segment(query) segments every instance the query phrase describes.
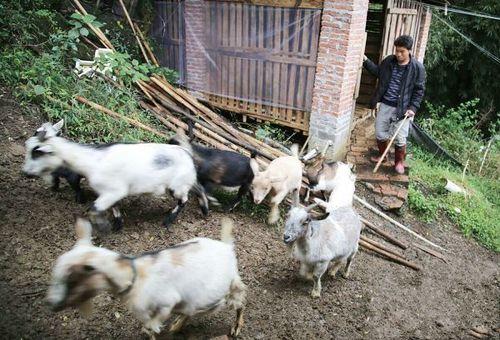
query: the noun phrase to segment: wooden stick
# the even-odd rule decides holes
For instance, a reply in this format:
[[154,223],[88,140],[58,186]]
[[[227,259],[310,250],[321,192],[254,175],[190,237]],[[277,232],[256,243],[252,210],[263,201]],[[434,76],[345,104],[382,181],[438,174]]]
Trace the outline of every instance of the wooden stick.
[[370,229],[382,236],[390,242],[398,246],[403,249],[407,249],[409,245],[397,239],[393,236],[377,227],[374,224],[363,218],[361,218],[361,221]]
[[401,258],[404,259],[403,255],[398,253],[395,251],[378,242],[374,241],[376,240],[371,239],[364,235],[360,235],[360,239],[371,244],[372,245],[389,253],[393,254],[393,255]]
[[118,119],[122,119],[126,121],[130,124],[145,130],[163,138],[169,139],[169,136],[138,121],[128,117],[126,117],[96,103],[90,101],[85,98],[80,96],[74,97],[80,102],[85,104],[99,111]]
[[145,60],[147,63],[151,63],[147,54],[136,31],[133,23],[125,6],[123,2],[123,0],[119,0],[119,2],[121,6],[127,20],[132,30],[133,34],[136,39],[140,49],[143,55]]
[[399,263],[418,271],[422,269],[421,267],[413,263],[394,255],[376,247],[371,244],[360,239],[359,244],[365,248],[366,248],[373,251],[383,255]]
[[[106,47],[107,47],[115,51],[114,47],[104,34],[100,28],[97,28],[90,24],[87,24],[92,31],[99,37]],[[76,11],[82,15],[88,15],[88,13],[78,0],[73,0],[74,3],[78,8],[80,12]]]
[[442,260],[443,262],[448,263],[447,258],[442,254],[438,252],[428,248],[422,245],[414,243],[413,245],[417,248],[425,252],[438,258]]
[[488,143],[486,150],[482,159],[480,167],[478,172],[480,176],[485,160],[487,155],[489,151],[493,140],[494,140],[495,136],[493,136]]
[[300,151],[299,155],[302,156],[303,152],[304,154],[305,148],[306,148],[308,144],[310,139],[310,135],[309,134],[305,142]]
[[363,205],[367,208],[375,213],[380,216],[389,221],[393,224],[397,226],[411,234],[421,240],[435,247],[444,251],[446,251],[447,250],[430,241],[425,238],[417,233],[408,228],[390,217],[374,207],[364,200],[360,198],[356,195],[354,195],[354,199]]
[[375,174],[383,161],[391,146],[398,133],[408,118],[408,116],[405,116],[405,117],[399,126],[396,131],[393,135],[386,148],[384,152],[377,163],[373,171]]
[[155,66],[160,66],[158,61],[152,50],[146,40],[141,30],[137,24],[135,23],[134,22],[134,26],[142,42],[142,43],[146,50],[149,55],[150,60],[152,61]]

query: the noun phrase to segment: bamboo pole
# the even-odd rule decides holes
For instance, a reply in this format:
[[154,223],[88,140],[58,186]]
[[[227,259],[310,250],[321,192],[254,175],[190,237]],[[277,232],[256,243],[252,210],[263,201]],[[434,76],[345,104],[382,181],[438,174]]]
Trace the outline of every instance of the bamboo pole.
[[354,195],[354,199],[363,205],[367,208],[375,213],[380,216],[389,221],[393,224],[406,231],[421,240],[435,247],[444,251],[446,251],[447,250],[434,243],[428,240],[422,236],[403,225],[382,212],[374,207],[364,200],[360,198],[356,195]]
[[405,117],[393,135],[386,148],[376,165],[373,171],[375,174],[383,161],[391,146],[394,141],[394,140],[401,129],[405,123],[408,118],[408,116],[405,116]]
[[149,55],[150,60],[152,61],[155,66],[160,66],[158,61],[156,57],[151,49],[144,36],[141,30],[137,24],[135,23],[134,22],[134,26],[142,42],[142,43],[146,50]]
[[370,229],[382,236],[390,242],[398,246],[403,249],[407,249],[408,245],[405,243],[397,239],[393,236],[377,227],[374,224],[363,218],[361,218],[361,221]]
[[[86,24],[94,33],[100,39],[101,39],[105,46],[115,51],[114,47],[104,34],[100,28],[97,28],[90,24]],[[82,15],[88,15],[88,13],[78,0],[73,0],[73,2],[77,7],[78,8],[77,12]]]
[[169,136],[138,121],[128,117],[126,117],[98,104],[88,100],[86,98],[79,96],[75,96],[76,100],[89,106],[101,112],[109,115],[117,119],[121,119],[126,121],[130,124],[150,132],[160,137],[168,139]]
[[121,6],[127,20],[132,30],[133,34],[136,39],[140,49],[147,63],[149,64],[151,63],[143,45],[142,44],[140,39],[137,33],[133,23],[125,6],[123,2],[123,0],[119,0],[119,2]]
[[418,271],[422,269],[421,267],[400,257],[394,255],[376,247],[373,245],[365,241],[361,240],[360,239],[359,244],[363,247],[383,255],[390,259],[394,260],[394,261],[404,265]]

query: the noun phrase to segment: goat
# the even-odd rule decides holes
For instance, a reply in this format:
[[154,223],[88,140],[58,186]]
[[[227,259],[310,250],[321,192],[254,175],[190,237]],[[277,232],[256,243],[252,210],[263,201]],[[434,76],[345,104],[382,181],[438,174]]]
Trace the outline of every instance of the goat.
[[[324,191],[330,194],[329,203],[337,207],[347,205],[352,202],[353,195],[355,190],[355,176],[353,174],[349,165],[342,162],[328,162],[322,156],[314,161],[306,165],[305,173],[309,183],[309,189],[314,192]],[[337,188],[336,193],[332,193],[336,187]]]
[[311,190],[316,191],[322,190],[330,192],[328,203],[318,198],[314,198],[314,202],[321,206],[325,211],[329,213],[340,207],[348,207],[352,206],[355,189],[355,184],[356,178],[347,164],[340,162],[327,163],[323,161],[320,168],[308,167],[307,176],[312,187]]
[[169,144],[179,145],[189,150],[192,154],[197,173],[197,179],[207,194],[209,199],[214,202],[218,201],[210,195],[215,186],[234,187],[239,187],[238,193],[236,198],[230,205],[230,211],[234,209],[241,201],[243,196],[247,194],[254,177],[252,169],[250,166],[250,158],[235,152],[210,148],[189,142],[186,135],[180,130],[169,142]]
[[292,156],[285,156],[277,158],[270,162],[266,170],[261,172],[258,163],[254,157],[251,158],[250,165],[254,174],[254,178],[251,186],[251,190],[255,204],[260,204],[270,191],[273,190],[273,196],[271,200],[271,211],[268,220],[269,225],[277,222],[279,218],[279,205],[287,195],[288,193],[293,192],[293,205],[299,204],[299,192],[302,181],[302,173],[303,165],[298,157],[298,145],[295,144],[291,146]]
[[316,204],[305,208],[297,206],[290,209],[285,223],[284,242],[292,247],[292,257],[300,262],[300,276],[314,280],[314,286],[311,292],[311,297],[318,298],[321,294],[321,278],[328,268],[330,261],[332,266],[329,272],[330,276],[334,277],[340,267],[345,263],[344,277],[348,277],[353,259],[358,249],[358,245],[361,229],[361,222],[359,216],[352,207],[342,207],[335,210],[322,220],[312,220],[309,212]]
[[[83,191],[80,185],[81,180],[83,177],[68,168],[63,166],[63,161],[57,157],[40,149],[41,143],[37,137],[30,137],[25,144],[26,153],[23,168],[23,172],[30,177],[34,176],[43,178],[51,187],[55,191],[59,189],[60,182],[60,178],[64,178],[75,192],[75,200],[79,203],[84,203],[85,199]],[[62,126],[62,121],[57,124],[53,125],[54,130],[59,133]]]
[[[98,195],[91,208],[90,217],[100,230],[105,230],[109,229],[109,223],[104,216],[104,212],[126,196],[148,193],[156,195],[163,195],[168,188],[177,203],[176,207],[171,210],[162,223],[167,227],[173,222],[188,200],[189,191],[193,189],[199,194],[200,204],[204,205],[208,212],[208,206],[203,188],[196,183],[196,173],[192,158],[188,151],[181,147],[173,145],[146,143],[134,144],[113,143],[106,145],[82,145],[57,136],[57,132],[50,123],[45,123],[37,132],[36,136],[41,144],[38,150],[51,154],[61,159],[65,166],[87,178],[89,185]],[[115,229],[121,227],[121,223],[115,223]]]
[[78,218],[75,227],[78,240],[73,248],[58,258],[52,272],[52,281],[46,297],[53,310],[58,311],[70,307],[78,307],[82,313],[90,313],[92,309],[91,299],[104,291],[108,291],[122,299],[133,314],[142,322],[147,333],[152,337],[160,332],[164,322],[173,315],[177,316],[169,330],[173,332],[178,331],[189,318],[198,314],[216,311],[227,305],[236,310],[237,318],[231,332],[233,336],[239,335],[243,324],[243,312],[246,293],[246,287],[239,276],[232,232],[232,220],[222,219],[221,241],[205,238],[194,238],[160,251],[147,253],[136,257],[128,257],[107,249],[93,245],[91,239],[92,228],[88,221]]

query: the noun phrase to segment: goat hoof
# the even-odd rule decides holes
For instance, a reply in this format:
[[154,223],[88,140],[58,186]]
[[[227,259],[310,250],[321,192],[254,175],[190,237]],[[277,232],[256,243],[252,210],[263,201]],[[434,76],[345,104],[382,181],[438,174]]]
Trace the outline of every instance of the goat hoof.
[[230,332],[231,337],[236,338],[238,337],[241,331],[241,327],[237,326],[233,326],[231,330],[231,334]]
[[84,204],[86,201],[85,196],[82,194],[78,194],[80,195],[76,195],[75,198],[76,203],[80,204]]
[[168,216],[164,219],[163,223],[163,227],[167,229],[168,230],[173,222],[173,218],[169,216]]
[[310,294],[312,298],[320,298],[321,294],[320,291],[316,290],[313,289],[311,292],[311,294]]

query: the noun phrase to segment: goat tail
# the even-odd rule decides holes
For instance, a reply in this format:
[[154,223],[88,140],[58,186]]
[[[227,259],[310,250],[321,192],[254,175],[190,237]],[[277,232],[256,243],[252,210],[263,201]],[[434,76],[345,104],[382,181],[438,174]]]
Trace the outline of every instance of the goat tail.
[[[185,132],[182,128],[178,128],[175,135],[174,134],[173,140],[175,140],[176,144],[177,144],[188,151],[192,156],[193,153],[191,144],[190,144],[188,136],[186,136]],[[192,131],[188,132],[191,133],[191,132]]]
[[297,144],[293,144],[290,148],[292,155],[293,156],[297,158],[299,158],[299,145]]
[[222,225],[221,234],[221,241],[225,243],[232,244],[233,244],[234,240],[232,232],[234,223],[232,219],[225,217],[224,216],[221,220],[221,227]]

